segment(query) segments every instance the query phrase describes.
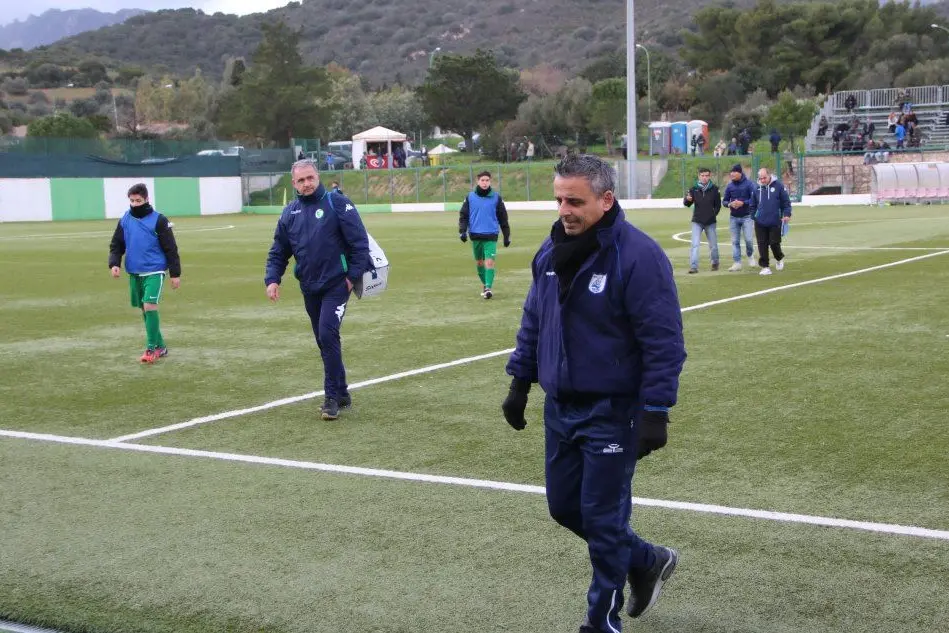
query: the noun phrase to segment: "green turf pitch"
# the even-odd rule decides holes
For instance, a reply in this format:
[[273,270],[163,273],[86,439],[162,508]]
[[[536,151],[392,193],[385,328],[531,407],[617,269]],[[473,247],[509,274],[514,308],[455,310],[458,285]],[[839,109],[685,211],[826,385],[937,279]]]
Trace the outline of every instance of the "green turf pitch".
[[[148,632],[574,632],[581,621],[589,569],[582,543],[548,519],[542,496],[171,455],[152,455],[0,437],[0,616],[77,633]],[[689,353],[668,447],[641,463],[635,482],[636,496],[949,529],[948,411],[949,339],[947,255],[690,311],[683,316]],[[263,266],[276,219],[270,216],[175,219],[184,272],[180,291],[165,291],[160,316],[171,355],[152,367],[137,364],[145,338],[140,318],[127,305],[127,283],[109,278],[106,259],[113,222],[0,226],[0,428],[102,440],[322,389],[320,362],[297,288],[287,282],[280,304],[270,305],[263,292]],[[655,611],[626,629],[653,632],[940,632],[949,620],[949,542],[640,506],[633,524],[646,537],[680,548],[683,561]],[[501,356],[353,390],[355,408],[333,424],[318,420],[318,398],[140,439],[145,444],[530,484],[543,484],[541,393],[532,393],[527,430],[517,434],[504,424],[499,408],[507,384]],[[469,246],[457,240],[455,214],[370,215],[364,220],[391,260],[390,288],[382,297],[351,302],[342,331],[350,383],[510,348],[513,342],[532,258],[554,214],[513,212],[513,247],[500,250],[494,300],[482,301]],[[683,307],[918,257],[949,248],[949,211],[942,207],[796,209],[785,270],[765,279],[752,270],[710,273],[703,245],[701,274],[688,276],[688,245],[671,236],[689,230],[689,210],[632,212],[629,219],[659,240],[673,261]],[[718,226],[723,269],[731,263],[727,222]]]

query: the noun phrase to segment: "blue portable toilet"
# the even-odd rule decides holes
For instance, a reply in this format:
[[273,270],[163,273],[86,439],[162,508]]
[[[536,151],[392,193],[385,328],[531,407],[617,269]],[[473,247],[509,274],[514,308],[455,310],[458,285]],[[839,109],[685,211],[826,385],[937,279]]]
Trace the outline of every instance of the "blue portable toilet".
[[671,124],[671,152],[675,154],[680,154],[684,155],[689,153],[688,121],[678,121]]
[[654,122],[649,124],[649,154],[665,156],[670,153],[671,129],[671,124],[668,122]]

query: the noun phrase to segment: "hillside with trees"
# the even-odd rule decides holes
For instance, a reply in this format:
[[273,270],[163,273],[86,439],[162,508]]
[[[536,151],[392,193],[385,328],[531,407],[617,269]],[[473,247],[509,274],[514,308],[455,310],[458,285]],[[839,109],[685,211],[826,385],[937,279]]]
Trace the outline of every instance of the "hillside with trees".
[[[246,18],[190,10],[164,11],[133,17],[128,22],[33,51],[0,51],[0,131],[66,110],[104,133],[139,137],[155,133],[153,123],[175,123],[174,134],[189,138],[239,138],[255,144],[283,144],[291,137],[346,138],[375,124],[411,132],[433,124],[470,136],[481,131],[484,150],[501,154],[511,141],[529,136],[549,138],[556,144],[605,143],[612,150],[625,128],[625,56],[622,51],[622,0],[577,0],[585,9],[574,16],[595,15],[607,28],[577,26],[567,33],[554,29],[555,10],[566,14],[577,3],[537,2],[530,33],[517,31],[522,10],[504,11],[490,0],[469,16],[443,11],[438,16],[460,26],[425,38],[412,37],[426,17],[413,8],[411,25],[390,15],[391,5],[379,2],[350,9],[339,0],[314,0]],[[636,86],[640,126],[650,117],[702,118],[726,136],[747,128],[755,138],[767,127],[778,127],[787,140],[800,136],[822,95],[841,89],[949,83],[949,33],[932,27],[945,3],[933,7],[862,0],[790,3],[762,0],[751,6],[735,2],[699,8],[686,17],[645,1],[637,4],[640,39],[651,52],[637,55]],[[498,16],[505,16],[511,33],[521,33],[521,44],[501,44],[491,36]],[[320,6],[328,11],[319,23],[312,16]],[[658,27],[676,20],[689,28]],[[683,0],[684,8],[703,3]],[[602,19],[615,9],[616,20]]]

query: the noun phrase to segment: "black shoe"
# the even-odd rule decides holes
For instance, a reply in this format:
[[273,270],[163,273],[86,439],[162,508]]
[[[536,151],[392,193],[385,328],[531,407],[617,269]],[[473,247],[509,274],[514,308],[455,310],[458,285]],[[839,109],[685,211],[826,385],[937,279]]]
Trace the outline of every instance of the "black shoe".
[[336,420],[339,416],[339,404],[334,398],[326,398],[321,408],[321,416],[323,420]]
[[484,290],[483,295],[484,299],[488,300],[492,298],[493,294],[491,288],[486,287]]
[[351,395],[347,394],[340,397],[338,403],[340,409],[346,409],[351,408],[352,404],[352,400]]
[[677,552],[670,548],[658,545],[653,547],[657,559],[650,570],[637,570],[630,573],[629,580],[631,587],[631,592],[626,611],[629,616],[636,618],[641,616],[657,602],[663,585],[674,572],[678,558]]

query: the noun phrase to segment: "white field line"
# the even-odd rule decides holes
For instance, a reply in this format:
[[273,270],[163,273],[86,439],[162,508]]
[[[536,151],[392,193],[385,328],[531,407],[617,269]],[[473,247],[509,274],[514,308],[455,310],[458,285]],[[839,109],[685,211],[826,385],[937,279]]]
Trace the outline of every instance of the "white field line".
[[[322,390],[301,395],[281,399],[248,408],[228,411],[158,428],[149,429],[139,432],[110,439],[108,442],[122,442],[139,439],[187,428],[206,423],[253,413],[318,397],[324,394]],[[712,301],[682,308],[680,312],[685,313],[714,306],[791,289],[871,272],[921,260],[949,253],[949,249],[914,257],[876,266],[805,281],[769,288],[758,291]],[[353,384],[348,388],[356,389],[421,374],[504,355],[513,352],[513,347],[489,353],[398,373]]]
[[0,620],[0,632],[15,633],[61,633],[53,629],[43,628],[20,624],[3,620]]
[[[0,437],[159,454],[210,459],[272,466],[418,482],[431,483],[532,494],[545,494],[545,488],[541,486],[495,481],[358,467],[221,452],[128,443],[16,431],[0,430]],[[672,501],[634,497],[633,505],[767,520],[785,523],[796,523],[943,540],[949,541],[949,531],[910,526],[761,510],[749,509],[698,503]]]
[[[127,435],[110,439],[109,442],[122,442],[139,439],[206,423],[253,413],[322,396],[325,391],[317,391],[273,401],[256,406],[192,419],[184,422]],[[355,390],[374,385],[470,363],[511,353],[514,349],[507,349],[433,365],[412,370],[396,373],[348,385],[350,390]]]
[[[107,236],[111,236],[114,231],[91,231],[87,232],[63,233],[6,236],[0,236],[0,240],[44,239],[56,239],[78,237],[88,237],[92,236],[96,237]],[[190,229],[179,229],[175,228],[175,233],[188,233],[218,231],[235,229],[237,225],[227,225],[226,226]],[[171,222],[175,222],[172,217]]]
[[[949,246],[935,247],[858,247],[836,246],[814,246],[787,244],[782,242],[782,249],[819,249],[849,251],[922,251],[927,252],[949,250]],[[672,235],[673,240],[689,244],[691,244],[691,231],[685,231]],[[709,243],[704,241],[700,243],[706,245]],[[690,238],[681,237],[686,235]]]

